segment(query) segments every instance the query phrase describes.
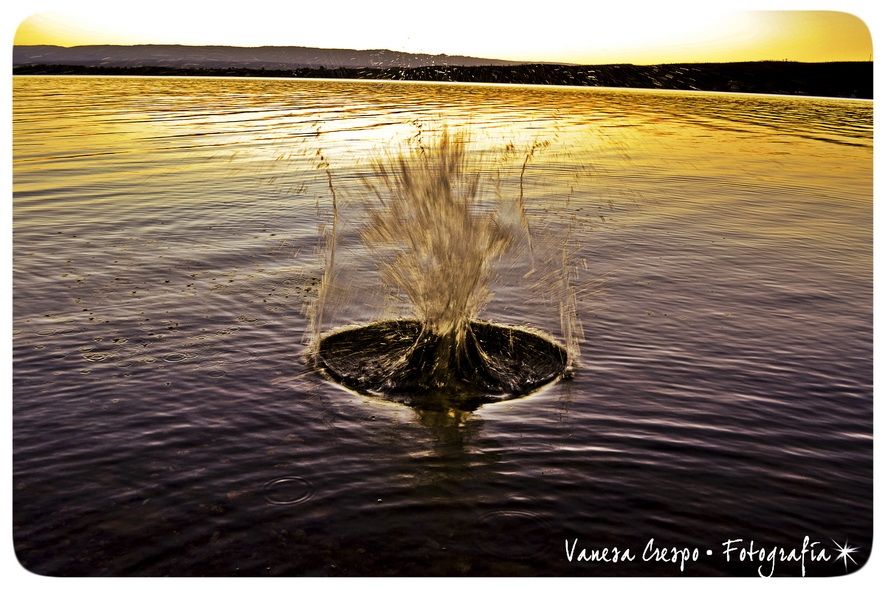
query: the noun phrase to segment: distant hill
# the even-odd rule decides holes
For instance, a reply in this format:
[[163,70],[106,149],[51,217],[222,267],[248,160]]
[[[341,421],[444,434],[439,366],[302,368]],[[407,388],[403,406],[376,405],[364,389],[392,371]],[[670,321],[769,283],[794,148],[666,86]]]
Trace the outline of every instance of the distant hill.
[[52,46],[17,46],[13,48],[13,75],[129,75],[152,76],[215,76],[366,79],[591,86],[800,95],[873,99],[873,62],[843,62],[809,63],[781,61],[644,65],[620,64],[596,65],[575,65],[544,63],[526,63],[458,56],[415,54],[384,50],[321,49],[298,47],[262,47],[254,48],[211,46],[144,45],[140,46],[87,46],[68,48]]
[[13,47],[13,66],[34,65],[60,65],[132,67],[219,68],[234,68],[280,70],[306,68],[406,68],[447,65],[452,66],[482,66],[515,64],[519,62],[459,56],[416,54],[381,49],[375,50],[331,49],[273,46],[257,47],[159,45],[143,45],[125,46],[103,45],[64,47],[44,45]]

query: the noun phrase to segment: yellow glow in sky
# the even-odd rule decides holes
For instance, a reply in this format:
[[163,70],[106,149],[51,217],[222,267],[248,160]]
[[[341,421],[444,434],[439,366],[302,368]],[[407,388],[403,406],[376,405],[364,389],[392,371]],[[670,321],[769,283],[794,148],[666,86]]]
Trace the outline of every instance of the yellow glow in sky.
[[863,20],[849,13],[826,11],[762,11],[720,12],[668,2],[666,10],[645,8],[649,3],[627,4],[619,10],[601,10],[591,3],[575,0],[546,0],[533,5],[473,0],[383,0],[356,2],[337,0],[280,3],[255,0],[245,3],[216,3],[158,0],[149,3],[97,2],[48,3],[57,10],[34,13],[23,20],[15,33],[15,45],[165,44],[257,46],[265,45],[360,49],[387,49],[417,53],[460,55],[527,61],[548,61],[591,64],[612,63],[660,63],[777,60],[810,61],[864,61],[872,59],[872,35]]

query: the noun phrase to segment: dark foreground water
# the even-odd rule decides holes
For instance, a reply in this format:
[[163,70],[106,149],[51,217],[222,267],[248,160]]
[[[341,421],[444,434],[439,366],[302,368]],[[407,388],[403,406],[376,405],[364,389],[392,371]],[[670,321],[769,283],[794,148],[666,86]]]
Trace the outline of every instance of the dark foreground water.
[[[870,556],[873,517],[872,188],[872,102],[849,100],[620,90],[280,80],[18,77],[14,79],[13,212],[13,538],[18,559],[31,572],[58,576],[271,575],[839,576],[858,570]],[[472,412],[423,411],[353,393],[321,377],[307,361],[311,312],[329,260],[333,190],[339,197],[334,281],[325,286],[322,330],[404,314],[403,302],[379,290],[378,269],[358,236],[364,178],[374,156],[441,124],[467,130],[504,201],[524,192],[526,216],[540,259],[502,261],[482,318],[544,331],[565,344],[575,323],[560,319],[564,297],[573,292],[582,333],[577,373],[522,399],[484,405]],[[546,274],[558,251],[569,282]]]

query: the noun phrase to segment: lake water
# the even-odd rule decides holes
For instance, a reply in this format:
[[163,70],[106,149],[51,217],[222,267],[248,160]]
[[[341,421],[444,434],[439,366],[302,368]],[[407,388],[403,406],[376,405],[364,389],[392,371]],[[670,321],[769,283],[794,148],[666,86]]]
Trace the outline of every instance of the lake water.
[[[15,77],[13,89],[13,539],[19,561],[31,572],[57,576],[344,576],[363,575],[530,576],[837,576],[856,571],[869,559],[873,525],[873,215],[872,101],[608,89],[263,79]],[[542,331],[581,350],[574,375],[518,400],[486,404],[471,412],[424,411],[350,392],[322,377],[308,361],[311,307],[323,289],[322,331],[408,313],[401,300],[382,289],[376,261],[359,236],[373,160],[441,127],[470,133],[470,150],[483,160],[486,193],[511,202],[523,191],[525,219],[537,248],[530,260],[500,260],[481,318]],[[335,265],[327,270],[334,236]]]

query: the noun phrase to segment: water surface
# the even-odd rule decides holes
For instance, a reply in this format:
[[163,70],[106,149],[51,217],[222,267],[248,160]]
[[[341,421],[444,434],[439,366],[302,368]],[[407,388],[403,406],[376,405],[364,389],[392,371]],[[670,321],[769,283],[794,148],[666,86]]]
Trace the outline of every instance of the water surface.
[[[807,535],[821,559],[804,563],[806,576],[841,576],[864,565],[872,543],[872,102],[816,98],[603,89],[292,80],[15,77],[13,100],[13,535],[18,558],[29,571],[50,575],[538,575],[589,576],[803,575],[800,562],[739,560],[739,548],[800,550]],[[503,195],[516,196],[525,155],[543,141],[528,162],[522,184],[533,238],[549,252],[565,252],[570,281],[582,333],[577,373],[523,399],[485,405],[473,412],[425,412],[354,394],[322,378],[305,359],[311,335],[309,313],[326,270],[332,189],[342,195],[335,273],[323,330],[403,314],[403,303],[379,289],[378,267],[359,239],[363,181],[378,153],[395,152],[406,138],[441,125],[467,130]],[[551,260],[503,260],[481,318],[536,329],[565,342],[558,283],[525,274]],[[606,547],[634,553],[632,562],[577,561]],[[685,565],[644,550],[699,549]],[[836,541],[858,548],[851,559],[837,559]]]

